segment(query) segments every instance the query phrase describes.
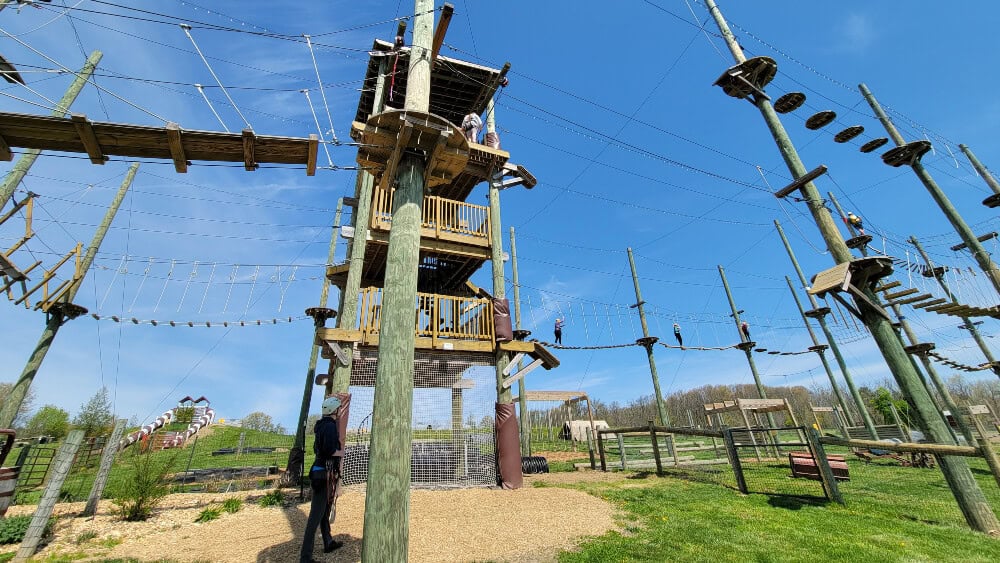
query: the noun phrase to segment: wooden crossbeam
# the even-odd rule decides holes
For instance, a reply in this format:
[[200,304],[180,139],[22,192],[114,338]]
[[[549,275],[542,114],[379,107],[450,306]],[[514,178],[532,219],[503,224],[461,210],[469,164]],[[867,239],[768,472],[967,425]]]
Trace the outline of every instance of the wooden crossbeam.
[[883,296],[886,300],[891,301],[903,297],[914,294],[920,291],[916,288],[911,288],[895,293],[887,293]]
[[775,197],[781,199],[800,189],[807,184],[827,172],[827,167],[821,164],[820,166],[798,178],[788,185],[775,193]]
[[315,134],[310,134],[308,140],[307,157],[306,168],[307,176],[314,176],[317,168],[318,151],[319,137]]
[[[977,241],[983,242],[998,237],[998,232],[994,231],[977,237]],[[950,247],[952,251],[958,251],[963,249],[968,246],[964,242],[957,245]]]
[[928,293],[924,293],[913,297],[892,302],[888,303],[890,305],[905,305],[922,301],[929,299],[934,296]]
[[242,131],[242,135],[243,157],[245,170],[250,171],[255,171],[259,166],[255,159],[255,142],[256,138],[252,129],[247,128]]
[[12,161],[13,157],[13,154],[8,144],[4,138],[0,135],[0,160],[5,161]]
[[177,173],[187,173],[187,160],[182,140],[182,134],[180,126],[175,123],[171,122],[166,125],[166,134],[168,147]]
[[893,288],[901,286],[901,281],[896,280],[877,286],[874,290],[875,292],[879,292],[886,291]]
[[941,298],[926,302],[914,305],[914,308],[926,308],[945,303],[947,302],[947,299]]
[[92,163],[100,165],[105,164],[106,158],[103,153],[102,149],[91,124],[84,114],[72,114],[71,119],[81,142]]

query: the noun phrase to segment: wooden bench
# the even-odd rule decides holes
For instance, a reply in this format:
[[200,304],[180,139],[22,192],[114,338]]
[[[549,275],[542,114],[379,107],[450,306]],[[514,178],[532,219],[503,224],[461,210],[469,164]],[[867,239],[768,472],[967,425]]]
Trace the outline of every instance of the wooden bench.
[[[819,469],[815,460],[811,454],[804,452],[792,452],[788,454],[791,471],[794,478],[800,477],[815,480],[821,480]],[[845,456],[841,455],[826,455],[835,479],[839,481],[846,481],[850,479],[848,467]]]

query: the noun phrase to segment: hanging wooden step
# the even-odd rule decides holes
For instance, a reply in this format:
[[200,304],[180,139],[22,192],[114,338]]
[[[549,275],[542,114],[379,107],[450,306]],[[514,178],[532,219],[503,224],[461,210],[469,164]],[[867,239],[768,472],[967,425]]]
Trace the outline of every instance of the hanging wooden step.
[[935,344],[930,342],[925,342],[923,343],[919,343],[904,347],[904,349],[907,353],[921,356],[925,356],[931,351],[935,349]]
[[766,354],[772,355],[785,354],[779,351],[770,351]]
[[879,285],[873,290],[876,292],[881,292],[901,286],[901,281],[895,280],[885,284]]
[[948,300],[943,298],[939,298],[931,301],[926,301],[928,302],[921,303],[914,305],[914,308],[926,308],[945,303]]
[[931,278],[938,277],[942,275],[946,272],[946,268],[942,266],[936,266],[938,267],[924,269],[921,273],[924,277]]
[[919,292],[919,289],[915,288],[910,288],[905,290],[894,293],[888,293],[884,294],[884,298],[888,301],[891,301],[903,297],[914,294]]
[[847,128],[838,133],[834,137],[834,141],[838,143],[845,143],[855,138],[864,132],[864,127],[860,125],[856,125]]
[[1000,206],[1000,194],[992,194],[992,195],[984,199],[982,204],[989,208],[995,208]]
[[727,95],[740,99],[748,98],[752,93],[767,98],[762,89],[773,80],[777,70],[777,64],[772,58],[762,56],[751,58],[726,70],[713,84],[721,87]]
[[765,348],[756,348],[755,347],[754,352],[762,353],[767,352],[767,349]]
[[756,347],[756,342],[750,341],[745,341],[735,345],[735,348],[746,351],[749,351]]
[[924,293],[910,298],[900,300],[888,303],[890,305],[907,305],[920,302],[929,299],[933,297],[933,295],[928,293]]
[[873,237],[869,235],[859,235],[849,239],[844,242],[849,248],[854,249],[865,248],[868,244],[872,242]]
[[882,137],[881,138],[877,138],[867,142],[859,148],[860,152],[867,153],[872,152],[888,143],[888,138]]
[[808,118],[805,125],[807,129],[816,130],[826,126],[830,123],[833,122],[837,115],[834,111],[826,110],[825,111],[821,111]]
[[824,344],[819,344],[817,345],[811,346],[807,349],[810,351],[821,353],[828,349],[829,347],[828,345]]
[[806,99],[806,94],[799,92],[790,92],[783,95],[776,100],[774,104],[774,108],[776,112],[783,114],[791,112],[801,107]]
[[906,165],[912,165],[920,161],[923,155],[930,151],[932,147],[931,142],[924,140],[917,140],[892,149],[882,155],[882,159],[884,163],[890,166],[895,167]]
[[803,313],[807,317],[812,318],[819,319],[831,313],[831,309],[828,307],[819,307],[819,308],[808,310]]

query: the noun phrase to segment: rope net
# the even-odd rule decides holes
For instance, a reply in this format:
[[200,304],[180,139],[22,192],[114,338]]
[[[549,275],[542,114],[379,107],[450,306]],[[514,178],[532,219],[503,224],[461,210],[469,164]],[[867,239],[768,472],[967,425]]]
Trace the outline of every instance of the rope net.
[[[493,354],[487,353],[416,350],[414,360],[414,389],[412,403],[412,434],[411,488],[460,488],[496,485],[495,416],[496,384]],[[350,417],[344,441],[343,485],[348,486],[364,486],[367,482],[377,358],[377,348],[355,350],[350,384],[351,402]]]

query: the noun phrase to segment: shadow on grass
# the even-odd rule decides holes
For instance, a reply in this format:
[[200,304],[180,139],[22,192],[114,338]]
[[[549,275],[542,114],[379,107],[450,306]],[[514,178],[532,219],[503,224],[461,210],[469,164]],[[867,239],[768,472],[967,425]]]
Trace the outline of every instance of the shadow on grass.
[[[296,495],[291,496],[291,503],[275,509],[281,510],[294,533],[293,538],[286,542],[270,546],[260,551],[255,559],[256,563],[282,563],[299,561],[299,557],[303,542],[303,533],[308,515],[311,490],[306,487],[304,500]],[[323,544],[322,537],[318,535],[314,543],[313,559],[317,561],[330,562],[351,562],[360,560],[362,540],[344,533],[337,533],[336,518],[330,520],[334,540],[343,542],[343,546],[330,554],[322,554]]]
[[788,495],[772,494],[768,496],[768,504],[775,508],[781,508],[791,510],[799,510],[804,507],[809,506],[822,507],[828,505],[829,501],[825,499],[802,497]]

